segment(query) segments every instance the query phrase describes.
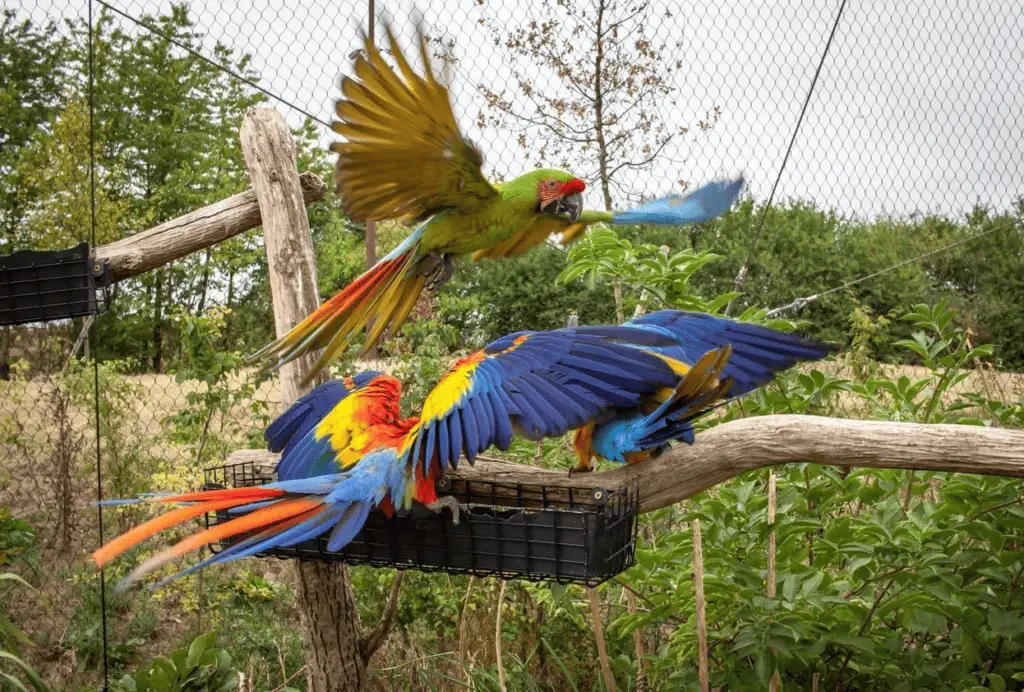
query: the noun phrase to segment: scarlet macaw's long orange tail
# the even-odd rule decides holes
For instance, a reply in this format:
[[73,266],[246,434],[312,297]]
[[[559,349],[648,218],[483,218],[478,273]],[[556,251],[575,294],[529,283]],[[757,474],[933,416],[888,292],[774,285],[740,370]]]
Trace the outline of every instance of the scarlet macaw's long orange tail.
[[315,349],[325,348],[316,364],[305,376],[306,383],[350,346],[356,334],[368,323],[372,323],[362,347],[364,352],[374,345],[389,326],[394,330],[402,324],[414,306],[426,283],[426,276],[419,272],[420,242],[425,226],[421,226],[393,251],[331,298],[288,333],[254,353],[249,359],[268,362],[270,368],[275,369]]
[[[234,539],[231,546],[176,575],[172,579],[182,576],[206,565],[255,554],[277,546],[293,545],[335,528],[333,535],[343,532],[348,540],[361,528],[371,507],[370,502],[327,503],[327,496],[343,477],[339,474],[246,488],[212,490],[173,496],[155,496],[138,502],[185,504],[180,507],[152,519],[114,539],[94,552],[90,559],[99,567],[103,567],[127,551],[160,532],[206,514],[225,511],[234,516],[193,534],[142,562],[117,586],[123,590],[143,576],[194,550],[223,540]],[[124,500],[104,504],[125,504]]]

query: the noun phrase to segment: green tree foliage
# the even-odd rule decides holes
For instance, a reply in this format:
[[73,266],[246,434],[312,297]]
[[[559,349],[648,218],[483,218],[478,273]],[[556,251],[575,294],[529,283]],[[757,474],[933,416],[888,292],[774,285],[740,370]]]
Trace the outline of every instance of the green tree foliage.
[[24,216],[38,197],[36,189],[25,177],[29,169],[21,160],[22,153],[32,139],[42,133],[46,134],[58,110],[63,92],[64,71],[67,67],[67,43],[52,22],[38,27],[28,19],[20,20],[13,9],[3,9],[0,15],[0,74],[4,74],[0,86],[0,154],[0,242],[5,253],[20,248],[25,241]]
[[1024,197],[1017,201],[1013,214],[999,213],[979,207],[968,216],[964,224],[939,226],[936,230],[935,245],[956,242],[977,234],[987,234],[971,242],[960,251],[944,253],[928,260],[937,285],[944,288],[964,327],[971,329],[977,341],[994,343],[1004,364],[1015,369],[1024,369],[1024,310],[1019,309],[1024,303],[1024,227],[1010,225],[1013,220],[1024,217]]

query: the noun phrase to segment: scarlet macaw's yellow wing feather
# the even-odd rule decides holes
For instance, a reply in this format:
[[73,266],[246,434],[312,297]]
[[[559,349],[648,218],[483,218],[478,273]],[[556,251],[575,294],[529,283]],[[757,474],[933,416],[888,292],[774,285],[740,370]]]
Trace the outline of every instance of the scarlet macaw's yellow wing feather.
[[358,220],[424,218],[446,207],[471,212],[499,194],[481,173],[482,156],[477,148],[461,134],[454,116],[446,87],[437,81],[431,68],[426,42],[421,30],[416,32],[423,69],[422,77],[415,72],[402,52],[391,30],[388,26],[386,32],[389,49],[398,67],[397,71],[386,62],[378,49],[364,36],[365,48],[356,59],[353,68],[355,78],[345,77],[341,85],[343,98],[336,103],[337,120],[331,128],[346,140],[332,144],[331,149],[339,155],[336,171],[337,190],[347,214]]

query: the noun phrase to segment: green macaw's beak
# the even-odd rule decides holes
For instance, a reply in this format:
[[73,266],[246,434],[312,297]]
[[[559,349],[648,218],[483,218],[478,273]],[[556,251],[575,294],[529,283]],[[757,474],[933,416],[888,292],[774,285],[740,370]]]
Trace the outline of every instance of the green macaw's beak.
[[550,202],[540,210],[543,212],[567,216],[571,222],[577,222],[583,209],[583,199],[581,193],[572,193]]

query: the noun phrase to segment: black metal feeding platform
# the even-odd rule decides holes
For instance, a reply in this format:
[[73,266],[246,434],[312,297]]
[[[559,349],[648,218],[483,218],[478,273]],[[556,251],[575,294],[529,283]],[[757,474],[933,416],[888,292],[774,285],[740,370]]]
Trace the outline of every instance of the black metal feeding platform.
[[[327,551],[327,537],[311,540],[293,547],[273,550],[265,555],[283,558],[489,576],[596,586],[633,565],[635,554],[637,495],[635,490],[584,489],[558,486],[505,485],[487,482],[443,479],[437,492],[453,496],[460,505],[459,524],[454,524],[449,510],[437,514],[417,505],[413,511],[388,518],[378,511],[371,513],[364,528],[348,546],[338,552]],[[271,478],[261,476],[251,461],[206,469],[206,488],[251,486],[271,482]],[[208,525],[229,519],[226,513],[206,516]]]
[[70,249],[59,251],[20,251],[0,257],[0,325],[5,326],[49,321],[96,314],[104,309],[108,301],[106,289],[108,283],[104,264],[93,260],[88,242]]

